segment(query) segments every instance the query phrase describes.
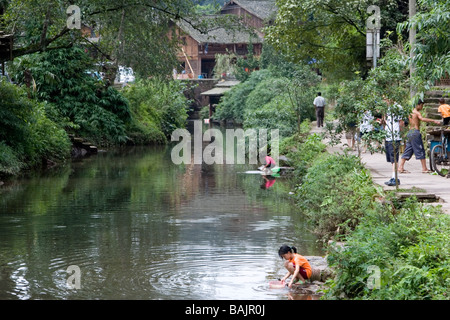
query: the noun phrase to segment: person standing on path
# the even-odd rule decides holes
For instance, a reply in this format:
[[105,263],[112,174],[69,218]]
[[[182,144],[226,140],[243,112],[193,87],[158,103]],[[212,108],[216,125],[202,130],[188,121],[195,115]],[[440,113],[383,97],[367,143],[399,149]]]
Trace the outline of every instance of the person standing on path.
[[323,127],[324,114],[325,104],[325,99],[321,96],[321,92],[318,92],[318,96],[315,98],[313,103],[315,107],[316,111],[317,123],[317,127]]
[[423,108],[424,102],[421,100],[419,100],[417,106],[413,110],[409,118],[409,129],[407,136],[407,140],[405,150],[400,161],[398,169],[398,173],[410,173],[404,169],[405,162],[411,158],[413,153],[415,154],[417,160],[421,160],[422,169],[422,173],[432,173],[433,171],[429,170],[426,165],[425,155],[425,151],[420,131],[420,127],[421,121],[430,123],[434,123],[438,125],[442,122],[439,121],[423,117],[420,112]]
[[438,109],[438,112],[441,113],[443,120],[443,124],[444,126],[450,124],[450,105],[446,104],[445,103],[445,99],[441,98],[439,101],[440,105]]
[[[404,122],[401,116],[397,115],[391,110],[383,117],[382,123],[384,123],[385,133],[385,146],[386,160],[392,164],[392,176],[390,180],[384,183],[389,186],[393,186],[400,185],[400,179],[398,179],[398,175],[396,173],[396,163],[399,164],[399,157],[401,140],[401,130],[404,126]],[[396,104],[394,109],[401,110],[402,108],[400,105]],[[389,105],[391,103],[388,99]]]

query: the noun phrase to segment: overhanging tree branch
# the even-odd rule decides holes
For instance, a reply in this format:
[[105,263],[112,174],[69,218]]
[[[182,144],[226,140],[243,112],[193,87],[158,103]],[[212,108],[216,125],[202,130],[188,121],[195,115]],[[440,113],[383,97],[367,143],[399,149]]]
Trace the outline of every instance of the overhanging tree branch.
[[57,40],[62,37],[70,31],[71,30],[66,27],[65,28],[61,30],[58,34],[49,39],[43,39],[38,43],[32,44],[26,47],[15,49],[14,48],[12,53],[13,59],[23,55],[30,54],[47,50],[54,50],[62,48],[67,48],[72,46],[74,42],[70,42],[69,44],[57,46],[58,47],[50,47],[48,46]]

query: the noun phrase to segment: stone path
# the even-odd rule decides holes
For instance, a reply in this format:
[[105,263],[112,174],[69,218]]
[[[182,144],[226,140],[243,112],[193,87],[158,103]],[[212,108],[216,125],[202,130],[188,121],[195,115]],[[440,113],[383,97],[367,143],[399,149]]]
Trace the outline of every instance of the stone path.
[[[417,193],[418,196],[426,194],[434,194],[439,199],[437,205],[441,205],[444,212],[450,215],[450,179],[438,175],[428,174],[422,174],[420,162],[413,156],[410,160],[406,162],[405,167],[410,173],[406,174],[399,174],[400,184],[399,189],[412,189],[413,187],[423,189],[425,193]],[[362,161],[371,172],[374,182],[382,186],[384,190],[395,190],[395,187],[389,187],[383,184],[391,178],[392,170],[392,165],[386,161],[385,154],[381,153],[370,154],[370,152],[365,153],[361,153],[361,157]],[[327,148],[330,153],[342,152],[347,146],[345,137],[343,137],[340,144]],[[317,128],[316,123],[313,121],[311,133],[320,133],[324,131],[323,128]],[[349,152],[356,155],[358,151],[351,151]],[[427,159],[427,165],[429,169],[429,159]]]

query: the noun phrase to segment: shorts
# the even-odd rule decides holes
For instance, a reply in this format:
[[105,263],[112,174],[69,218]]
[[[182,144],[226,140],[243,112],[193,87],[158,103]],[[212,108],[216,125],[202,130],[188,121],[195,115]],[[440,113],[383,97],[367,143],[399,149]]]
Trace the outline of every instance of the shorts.
[[[400,146],[401,140],[398,140],[394,143],[391,141],[385,141],[385,148],[386,158],[387,162],[394,163],[399,161]],[[394,145],[395,143],[395,159],[394,156]]]
[[307,274],[306,269],[305,269],[302,267],[300,267],[300,271],[299,272],[301,276],[305,279],[308,279],[309,278]]
[[447,118],[443,118],[443,125],[449,125],[450,121],[450,117],[445,117]]
[[[310,278],[308,277],[306,269],[302,267],[301,266],[299,272],[301,276],[305,279],[306,279]],[[293,264],[293,268],[295,269],[295,264]]]
[[414,153],[417,160],[420,160],[425,159],[425,152],[421,134],[419,130],[415,129],[408,131],[407,137],[408,141],[407,139],[405,150],[402,156],[402,160],[403,159],[409,160],[412,156],[413,152]]

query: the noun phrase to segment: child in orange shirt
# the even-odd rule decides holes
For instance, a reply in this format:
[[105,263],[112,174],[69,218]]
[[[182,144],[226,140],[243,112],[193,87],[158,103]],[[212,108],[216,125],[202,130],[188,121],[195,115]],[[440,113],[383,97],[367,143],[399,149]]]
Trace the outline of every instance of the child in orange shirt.
[[285,259],[286,261],[284,265],[288,272],[281,280],[283,282],[292,274],[292,278],[287,287],[291,288],[294,282],[298,280],[302,283],[311,277],[312,273],[312,269],[307,259],[299,254],[297,254],[297,248],[284,245],[279,248],[279,256]]
[[445,105],[445,101],[442,97],[439,101],[440,105],[438,111],[439,112],[441,113],[443,119],[443,123],[444,125],[448,125],[450,121],[450,105],[446,104]]

